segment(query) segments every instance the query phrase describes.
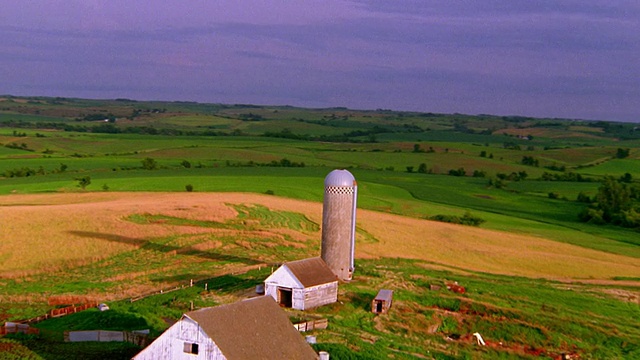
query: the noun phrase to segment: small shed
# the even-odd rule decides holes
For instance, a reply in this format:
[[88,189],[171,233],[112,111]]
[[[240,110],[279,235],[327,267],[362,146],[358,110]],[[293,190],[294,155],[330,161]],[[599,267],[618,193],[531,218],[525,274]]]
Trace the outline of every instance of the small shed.
[[317,359],[318,355],[299,332],[293,327],[287,315],[270,297],[261,296],[230,304],[198,310],[187,313],[152,343],[133,358],[135,360],[178,359],[192,360],[205,359],[233,360],[258,359]]
[[392,305],[393,291],[385,289],[381,289],[376,296],[372,302],[372,312],[378,314],[383,314],[387,313],[391,306]]
[[300,310],[308,309],[335,302],[337,301],[338,285],[338,281],[337,277],[323,260],[318,257],[284,263],[265,280],[265,294],[274,298],[278,304],[284,307],[288,307]]

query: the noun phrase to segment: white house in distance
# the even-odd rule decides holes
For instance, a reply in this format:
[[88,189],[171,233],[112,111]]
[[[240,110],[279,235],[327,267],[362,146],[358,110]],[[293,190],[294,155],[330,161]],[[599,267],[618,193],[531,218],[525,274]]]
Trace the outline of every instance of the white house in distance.
[[138,360],[175,359],[220,359],[318,359],[318,355],[293,326],[285,312],[267,295],[230,304],[198,310],[184,314],[180,320],[169,328],[157,339],[132,359]]
[[338,287],[338,278],[328,266],[320,257],[294,261],[285,263],[269,276],[265,281],[265,295],[270,296],[281,306],[302,310],[308,309],[335,302],[337,301]]

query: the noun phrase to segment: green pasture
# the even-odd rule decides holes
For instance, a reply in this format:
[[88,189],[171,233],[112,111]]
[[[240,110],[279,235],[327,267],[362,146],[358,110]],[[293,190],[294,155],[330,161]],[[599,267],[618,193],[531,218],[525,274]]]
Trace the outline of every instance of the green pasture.
[[61,117],[54,117],[38,115],[6,112],[0,111],[0,123],[7,121],[30,122],[28,123],[41,122],[63,122],[66,120]]
[[611,175],[616,177],[620,177],[626,173],[630,173],[634,179],[640,179],[640,159],[631,159],[616,159],[605,162],[598,165],[581,169],[576,171],[584,175],[591,175],[598,176]]
[[244,125],[237,127],[250,134],[279,133],[285,129],[287,129],[297,135],[312,135],[316,136],[325,135],[339,135],[345,132],[359,129],[355,126],[350,129],[329,127],[306,122],[283,120],[274,120],[269,122],[257,121],[248,121],[243,124]]
[[[191,115],[178,115],[165,117],[157,120],[163,124],[172,125],[179,128],[192,127],[197,127],[211,129],[227,129],[232,126],[234,128],[243,122],[239,120],[210,115],[195,114]],[[135,122],[131,123],[135,125]]]
[[[350,168],[359,183],[359,207],[374,210],[421,218],[441,214],[463,215],[467,210],[486,220],[482,227],[493,229],[534,235],[582,246],[629,256],[640,257],[638,238],[635,231],[607,226],[598,226],[579,222],[577,215],[586,205],[574,201],[580,191],[593,195],[599,184],[595,183],[542,182],[538,181],[510,182],[505,190],[488,187],[488,179],[449,176],[443,175],[411,174],[394,171],[372,171],[356,168]],[[0,181],[0,194],[68,191],[81,191],[75,178],[88,175],[92,178],[85,191],[158,191],[186,191],[186,186],[190,184],[195,192],[240,192],[273,193],[274,195],[320,202],[323,196],[323,179],[332,168],[316,167],[295,168],[251,167],[229,167],[225,166],[185,169],[176,161],[165,160],[159,163],[169,167],[156,170],[142,170],[140,160],[129,160],[137,170],[112,170],[113,163],[106,159],[104,163],[82,158],[76,163],[68,161],[69,170],[65,173],[55,173],[24,178],[8,178]],[[547,198],[548,192],[556,192],[567,200]],[[60,166],[57,160],[51,160],[50,167]],[[93,172],[88,166],[96,166]]]
[[[630,359],[640,357],[640,311],[627,300],[608,295],[608,291],[618,287],[560,283],[549,281],[475,273],[460,274],[453,270],[433,270],[430,263],[397,259],[358,260],[353,281],[339,285],[339,302],[303,312],[286,309],[292,320],[320,317],[328,319],[329,328],[305,333],[318,339],[313,349],[330,351],[333,359],[419,359],[424,358],[447,359],[487,359],[556,358],[564,353],[595,359]],[[22,345],[43,357],[53,359],[67,359],[94,353],[96,347],[102,348],[101,358],[122,358],[124,351],[129,358],[138,351],[135,347],[112,344],[102,344],[64,343],[61,336],[65,330],[123,330],[150,329],[152,336],[157,336],[168,326],[164,319],[177,319],[193,305],[198,308],[220,304],[219,298],[249,291],[269,276],[269,267],[240,274],[206,278],[180,290],[159,294],[134,302],[128,300],[109,302],[111,310],[104,312],[90,310],[46,321],[36,325],[41,331],[39,338],[11,336],[9,340]],[[380,287],[395,291],[393,304],[388,314],[378,315],[371,313],[371,302]],[[487,342],[497,346],[479,347],[471,336],[478,331]],[[447,291],[445,286],[456,282],[467,291],[462,294]],[[440,286],[439,290],[430,290],[431,286]]]

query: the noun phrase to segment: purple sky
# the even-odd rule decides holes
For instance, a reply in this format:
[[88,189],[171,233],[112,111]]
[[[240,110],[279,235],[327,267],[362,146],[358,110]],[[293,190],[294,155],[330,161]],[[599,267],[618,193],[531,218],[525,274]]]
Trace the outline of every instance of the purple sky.
[[356,109],[377,109],[412,110],[429,112],[559,117],[640,122],[640,3],[636,0],[601,1],[587,0],[476,0],[444,1],[416,0],[327,0],[317,1],[157,0],[152,2],[136,0],[53,0],[45,1],[4,1],[0,11],[0,94],[151,100],[176,100],[221,103],[243,103],[321,107],[345,106]]

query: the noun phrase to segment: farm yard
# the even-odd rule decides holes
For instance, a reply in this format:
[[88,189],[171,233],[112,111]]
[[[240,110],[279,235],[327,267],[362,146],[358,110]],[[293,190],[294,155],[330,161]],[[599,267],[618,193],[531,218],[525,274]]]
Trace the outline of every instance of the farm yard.
[[[88,303],[108,302],[111,310],[102,313],[94,309],[34,324],[41,334],[0,338],[0,348],[35,357],[58,358],[75,351],[80,358],[99,353],[106,358],[129,358],[140,349],[132,345],[61,343],[63,330],[149,330],[156,336],[188,309],[228,303],[248,296],[280,263],[319,255],[324,175],[334,168],[349,168],[359,185],[355,280],[339,285],[339,302],[307,312],[290,311],[291,319],[328,318],[328,328],[311,332],[319,340],[314,349],[330,351],[332,358],[557,358],[565,354],[589,358],[631,358],[640,356],[640,239],[637,228],[611,223],[581,222],[578,214],[597,203],[576,200],[600,196],[604,178],[613,176],[622,188],[637,186],[640,134],[625,126],[565,120],[364,111],[113,101],[4,97],[0,102],[0,194],[0,320],[9,321],[34,318],[79,298]],[[387,315],[371,314],[371,301],[381,288],[394,290],[394,303]],[[113,114],[119,120],[105,123],[87,120],[99,114]],[[487,346],[479,346],[471,333],[482,333]]]

